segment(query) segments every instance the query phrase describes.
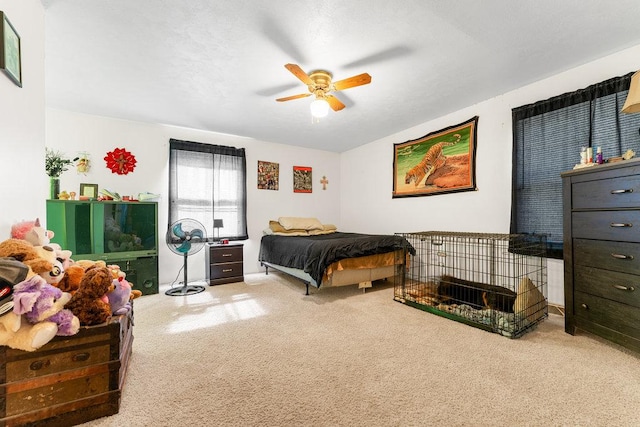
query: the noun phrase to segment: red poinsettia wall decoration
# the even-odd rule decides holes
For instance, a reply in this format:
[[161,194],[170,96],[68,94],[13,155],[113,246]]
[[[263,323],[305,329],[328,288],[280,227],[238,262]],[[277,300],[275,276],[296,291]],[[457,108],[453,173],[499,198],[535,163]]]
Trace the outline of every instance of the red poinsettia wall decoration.
[[106,162],[107,168],[111,169],[112,172],[121,175],[125,175],[134,170],[136,164],[136,160],[135,156],[124,148],[116,148],[112,151],[107,153],[107,155],[103,158]]

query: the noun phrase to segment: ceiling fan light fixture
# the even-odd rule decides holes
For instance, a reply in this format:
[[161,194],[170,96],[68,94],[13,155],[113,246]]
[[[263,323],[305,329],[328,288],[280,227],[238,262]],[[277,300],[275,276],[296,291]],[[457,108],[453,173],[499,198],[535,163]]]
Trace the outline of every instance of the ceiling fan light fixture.
[[322,118],[327,116],[330,107],[328,102],[323,98],[318,98],[311,102],[310,107],[311,113],[314,118]]

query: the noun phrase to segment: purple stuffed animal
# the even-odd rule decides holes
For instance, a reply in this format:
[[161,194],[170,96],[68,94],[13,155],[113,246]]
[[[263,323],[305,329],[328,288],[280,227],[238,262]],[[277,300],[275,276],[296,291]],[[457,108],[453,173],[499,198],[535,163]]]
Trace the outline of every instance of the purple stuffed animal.
[[112,315],[120,315],[125,314],[130,311],[132,306],[130,302],[131,296],[131,286],[127,280],[123,277],[119,277],[113,280],[114,287],[113,291],[107,293],[107,297],[112,310]]
[[49,284],[41,276],[35,276],[14,286],[13,300],[15,313],[24,315],[29,323],[34,324],[47,321],[55,323],[58,328],[57,335],[64,336],[70,336],[75,334],[79,331],[80,323],[78,318],[69,310],[62,307],[71,299],[71,295]]

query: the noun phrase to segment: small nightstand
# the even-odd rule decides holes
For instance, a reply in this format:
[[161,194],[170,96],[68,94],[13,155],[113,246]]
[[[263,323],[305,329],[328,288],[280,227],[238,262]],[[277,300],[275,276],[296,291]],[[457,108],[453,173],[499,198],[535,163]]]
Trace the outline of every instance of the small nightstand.
[[243,244],[239,243],[232,243],[230,244],[209,244],[205,247],[206,279],[210,285],[216,285],[243,281]]

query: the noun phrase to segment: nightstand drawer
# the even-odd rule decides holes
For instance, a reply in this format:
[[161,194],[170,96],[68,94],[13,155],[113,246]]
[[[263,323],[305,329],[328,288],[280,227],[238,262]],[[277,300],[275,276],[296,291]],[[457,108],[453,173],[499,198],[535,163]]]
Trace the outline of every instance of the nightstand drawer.
[[582,182],[573,184],[572,193],[572,204],[574,209],[607,208],[632,208],[640,206],[640,176],[636,175]]
[[217,246],[210,246],[210,263],[220,263],[237,262],[243,260],[243,246],[238,246],[221,245]]
[[225,278],[239,276],[243,276],[243,262],[234,262],[232,263],[222,263],[214,264],[210,265],[210,277],[215,278]]
[[640,242],[640,210],[623,210],[621,211],[597,211],[575,212],[572,215],[572,238],[598,239],[631,242]]

